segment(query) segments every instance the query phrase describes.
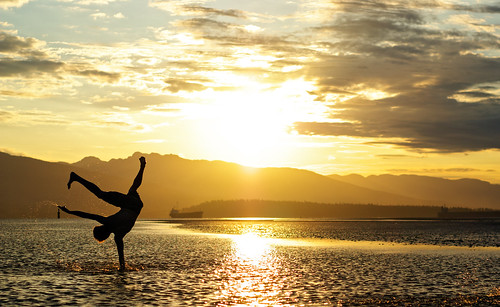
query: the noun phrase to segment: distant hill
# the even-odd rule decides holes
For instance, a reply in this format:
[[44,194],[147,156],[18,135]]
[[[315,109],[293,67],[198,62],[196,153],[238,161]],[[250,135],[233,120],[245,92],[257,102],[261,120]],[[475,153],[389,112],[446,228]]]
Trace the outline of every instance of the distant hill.
[[[55,217],[57,210],[54,204],[65,204],[70,208],[104,214],[115,212],[115,208],[100,201],[78,184],[74,184],[71,190],[67,190],[66,184],[70,172],[74,171],[97,184],[104,190],[112,190],[127,192],[139,168],[138,158],[143,154],[147,160],[143,184],[138,190],[145,204],[141,218],[167,218],[172,207],[180,208],[189,207],[211,200],[260,199],[272,201],[294,201],[299,202],[372,204],[389,205],[442,205],[441,199],[416,197],[404,188],[378,191],[379,186],[363,186],[335,178],[320,175],[309,171],[290,168],[250,168],[227,162],[183,159],[175,155],[145,154],[136,153],[125,159],[115,159],[104,161],[94,157],[87,157],[74,164],[48,162],[30,158],[0,153],[0,218],[37,217]],[[499,187],[492,184],[493,189],[487,193],[495,194]],[[456,204],[451,201],[442,201],[452,205]],[[470,194],[468,199],[474,199],[474,195]],[[499,208],[491,203],[490,208]]]
[[251,217],[258,218],[320,218],[343,219],[378,218],[437,218],[442,209],[438,206],[388,206],[365,204],[331,204],[307,202],[296,202],[257,200],[226,200],[222,201],[213,201],[205,202],[187,209],[186,212],[202,211],[205,218],[226,218],[230,217],[245,218]]
[[425,200],[431,200],[444,205],[451,205],[462,206],[472,208],[489,208],[500,209],[500,185],[474,179],[467,179],[451,180],[435,177],[411,175],[375,175],[364,177],[360,175],[353,174],[345,176],[335,175],[329,175],[330,178],[363,187],[390,193],[400,193],[408,197]]

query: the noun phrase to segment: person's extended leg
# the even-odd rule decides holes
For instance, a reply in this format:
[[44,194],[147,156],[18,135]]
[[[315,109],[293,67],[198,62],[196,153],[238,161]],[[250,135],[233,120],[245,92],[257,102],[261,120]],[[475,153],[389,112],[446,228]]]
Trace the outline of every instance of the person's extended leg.
[[96,221],[102,224],[104,224],[105,220],[105,217],[99,215],[87,213],[86,212],[71,210],[68,209],[64,206],[58,206],[61,210],[69,214],[88,219],[91,219]]
[[112,191],[103,191],[95,184],[85,179],[71,171],[70,176],[68,183],[68,189],[70,189],[71,185],[74,181],[78,182],[100,199],[110,204],[118,207],[122,207],[124,200],[125,195],[121,193]]
[[101,198],[103,192],[98,186],[91,182],[85,179],[73,172],[72,173],[71,171],[69,180],[67,184],[68,188],[69,189],[70,189],[72,184],[74,181],[78,182],[84,186],[88,190],[94,194],[99,198]]
[[117,247],[119,257],[120,269],[121,271],[125,270],[124,250],[123,238],[124,237],[115,234],[115,235],[114,239]]

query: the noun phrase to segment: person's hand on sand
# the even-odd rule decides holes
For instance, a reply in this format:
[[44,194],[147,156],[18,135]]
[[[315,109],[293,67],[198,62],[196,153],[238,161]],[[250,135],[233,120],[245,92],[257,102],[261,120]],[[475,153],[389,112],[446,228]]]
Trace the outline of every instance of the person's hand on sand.
[[146,165],[146,161],[145,157],[142,156],[139,158],[141,165]]

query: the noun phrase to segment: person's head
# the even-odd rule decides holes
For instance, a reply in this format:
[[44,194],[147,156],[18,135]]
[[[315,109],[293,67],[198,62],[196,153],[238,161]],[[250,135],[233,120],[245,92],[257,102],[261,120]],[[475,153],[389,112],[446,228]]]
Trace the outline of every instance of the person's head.
[[93,235],[95,239],[99,242],[103,242],[104,241],[110,236],[111,232],[105,225],[98,225],[100,226],[95,226],[93,230]]

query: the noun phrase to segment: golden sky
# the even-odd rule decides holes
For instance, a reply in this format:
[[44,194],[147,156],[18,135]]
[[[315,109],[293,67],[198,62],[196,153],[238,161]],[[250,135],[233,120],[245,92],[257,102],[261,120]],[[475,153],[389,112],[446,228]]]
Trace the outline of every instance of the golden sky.
[[185,158],[229,161],[251,166],[278,166],[309,169],[322,174],[414,174],[455,178],[470,177],[500,183],[499,163],[500,159],[500,3],[496,1],[390,1],[386,0],[356,1],[315,0],[309,1],[147,0],[0,0],[0,150],[47,160],[74,162],[86,156],[96,156],[104,160],[129,156],[135,151],[177,154]]

